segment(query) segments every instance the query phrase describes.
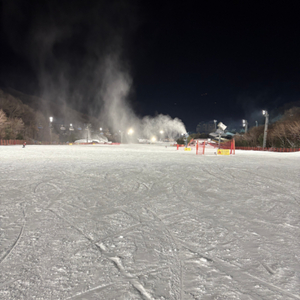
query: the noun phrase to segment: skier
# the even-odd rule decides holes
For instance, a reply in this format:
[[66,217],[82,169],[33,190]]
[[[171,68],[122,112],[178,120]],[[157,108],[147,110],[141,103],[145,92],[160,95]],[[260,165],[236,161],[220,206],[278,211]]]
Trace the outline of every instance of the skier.
[[23,143],[23,148],[25,148],[26,144],[26,142]]

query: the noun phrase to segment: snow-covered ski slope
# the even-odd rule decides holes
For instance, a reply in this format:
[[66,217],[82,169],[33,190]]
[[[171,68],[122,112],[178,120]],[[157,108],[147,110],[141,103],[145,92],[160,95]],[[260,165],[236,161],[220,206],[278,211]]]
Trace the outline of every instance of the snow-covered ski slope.
[[175,150],[177,148],[152,145],[129,145],[111,146],[100,145],[68,146],[5,146],[0,147],[0,299],[125,299],[240,299],[251,300],[300,299],[300,153],[276,153],[236,151],[236,156],[197,156],[193,153]]

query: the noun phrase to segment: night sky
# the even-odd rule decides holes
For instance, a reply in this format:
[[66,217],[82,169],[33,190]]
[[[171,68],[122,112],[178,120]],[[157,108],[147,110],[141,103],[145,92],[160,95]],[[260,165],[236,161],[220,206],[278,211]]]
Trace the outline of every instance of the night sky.
[[262,109],[271,110],[289,102],[300,100],[300,77],[299,8],[298,1],[119,1],[11,1],[1,1],[0,56],[0,87],[11,87],[25,93],[46,97],[53,101],[60,97],[62,88],[67,102],[76,109],[84,111],[89,104],[93,108],[101,80],[101,60],[109,53],[118,53],[123,69],[130,74],[132,84],[128,99],[136,113],[141,116],[161,113],[182,119],[189,131],[194,131],[199,122],[216,119],[220,121],[232,120],[237,121],[246,118],[253,122],[257,113]]

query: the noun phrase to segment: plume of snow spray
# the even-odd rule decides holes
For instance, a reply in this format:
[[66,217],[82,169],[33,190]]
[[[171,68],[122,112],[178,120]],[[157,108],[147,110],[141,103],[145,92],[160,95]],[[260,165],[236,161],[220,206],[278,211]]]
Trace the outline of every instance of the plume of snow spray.
[[142,119],[138,118],[131,108],[127,101],[127,97],[130,91],[132,80],[128,72],[122,65],[117,55],[110,55],[105,59],[102,84],[99,96],[103,103],[100,119],[105,120],[105,123],[115,131],[121,131],[126,132],[132,127],[136,135],[142,138],[149,138],[160,135],[158,134],[163,131],[165,137],[172,138],[186,132],[185,126],[181,120],[177,118],[173,119],[169,116],[160,114],[155,117],[146,116]]

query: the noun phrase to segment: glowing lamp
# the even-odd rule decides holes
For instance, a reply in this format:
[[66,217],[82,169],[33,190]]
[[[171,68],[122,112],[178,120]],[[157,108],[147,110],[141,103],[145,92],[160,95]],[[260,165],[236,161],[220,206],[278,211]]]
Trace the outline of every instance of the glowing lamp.
[[128,132],[129,135],[133,134],[133,129],[129,129]]

